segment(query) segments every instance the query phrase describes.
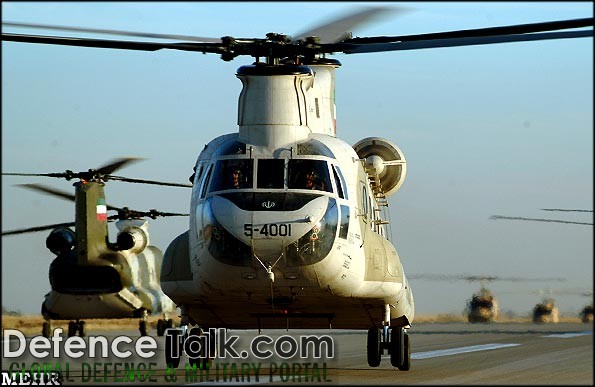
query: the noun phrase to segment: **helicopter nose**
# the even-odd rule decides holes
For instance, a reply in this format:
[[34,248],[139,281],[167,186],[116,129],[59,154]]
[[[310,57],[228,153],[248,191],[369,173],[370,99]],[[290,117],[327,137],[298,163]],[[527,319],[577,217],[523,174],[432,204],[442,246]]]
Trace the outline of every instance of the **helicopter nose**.
[[260,258],[269,260],[278,258],[283,252],[284,248],[295,242],[316,227],[324,215],[328,205],[328,196],[318,196],[309,201],[299,208],[291,211],[269,210],[259,211],[242,209],[230,200],[220,196],[215,196],[211,202],[213,214],[219,223],[238,240],[251,247],[254,254]]

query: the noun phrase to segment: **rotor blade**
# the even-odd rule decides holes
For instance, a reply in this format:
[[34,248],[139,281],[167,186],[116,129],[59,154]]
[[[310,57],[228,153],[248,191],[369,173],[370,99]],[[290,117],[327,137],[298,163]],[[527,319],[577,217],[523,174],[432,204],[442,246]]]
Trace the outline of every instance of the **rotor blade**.
[[61,223],[49,225],[34,227],[23,229],[11,230],[2,232],[2,236],[12,235],[19,234],[42,231],[52,229],[59,227],[70,227],[75,226],[75,222],[69,222],[65,223]]
[[25,188],[44,193],[50,194],[63,199],[70,201],[75,201],[75,196],[67,192],[50,187],[38,184],[18,184],[17,186]]
[[123,167],[130,163],[142,160],[141,158],[136,158],[128,157],[126,158],[119,158],[114,160],[103,166],[99,167],[96,171],[102,174],[110,174]]
[[390,43],[414,41],[422,41],[442,39],[463,38],[497,36],[525,34],[560,30],[565,29],[571,29],[587,27],[592,27],[594,23],[594,18],[583,18],[579,19],[573,19],[547,22],[543,22],[515,25],[451,31],[399,36],[387,36],[356,38],[350,39],[344,43],[364,44],[381,43]]
[[159,211],[155,212],[156,216],[168,217],[171,216],[189,216],[189,214],[187,213],[178,213],[162,212]]
[[407,275],[408,278],[413,279],[435,280],[442,281],[465,280],[470,282],[481,281],[489,282],[496,281],[510,281],[514,282],[535,281],[566,281],[566,279],[558,277],[556,278],[534,278],[512,277],[505,277],[482,275],[472,275],[462,274],[458,275],[454,274],[437,274],[426,273],[422,274],[413,274]]
[[421,41],[369,44],[356,45],[352,48],[346,48],[339,51],[349,54],[377,52],[438,48],[479,45],[503,43],[529,41],[577,38],[584,37],[593,37],[593,30],[586,30],[584,31],[550,32],[546,33],[510,35],[500,36],[475,37],[463,38],[437,39]]
[[60,45],[86,47],[120,49],[146,51],[156,51],[162,49],[171,49],[209,53],[224,53],[227,49],[219,44],[213,43],[167,43],[145,42],[123,41],[113,40],[49,36],[3,33],[2,40],[6,41]]
[[558,296],[565,295],[572,295],[588,297],[592,296],[592,291],[581,289],[543,289],[531,292],[531,294],[535,294],[543,296],[544,295],[554,295]]
[[138,211],[127,208],[129,207],[125,207],[118,210],[118,214],[109,216],[108,219],[111,220],[137,219],[145,217],[149,217],[155,220],[157,217],[182,216],[189,216],[189,214],[173,213],[163,212],[152,209],[148,211]]
[[317,26],[311,29],[298,34],[292,38],[293,41],[300,40],[310,37],[318,37],[321,43],[335,43],[344,40],[352,30],[360,25],[371,22],[396,11],[402,12],[406,10],[404,7],[367,7],[345,15]]
[[144,184],[162,185],[165,186],[184,187],[191,188],[192,186],[191,184],[173,183],[157,181],[140,179],[129,178],[120,176],[108,175],[107,177],[111,180],[116,180],[126,182]]
[[77,27],[61,26],[28,23],[12,22],[3,22],[1,25],[11,27],[21,27],[41,29],[47,29],[67,31],[71,31],[92,33],[107,34],[125,36],[145,37],[149,38],[168,39],[182,40],[196,42],[221,43],[221,38],[212,38],[184,35],[148,33],[146,32],[137,32],[117,30],[99,29]]
[[572,209],[542,209],[540,210],[547,211],[551,211],[568,212],[593,212],[593,210]]
[[[44,193],[47,193],[66,200],[71,201],[75,201],[75,195],[71,195],[70,193],[40,184],[19,184],[15,186],[17,186],[25,188]],[[106,205],[107,210],[113,210],[118,211],[122,209],[109,205]]]
[[502,216],[498,215],[494,215],[489,217],[489,219],[498,220],[498,219],[519,220],[533,221],[550,222],[564,223],[569,224],[588,225],[592,226],[594,224],[592,223],[583,222],[567,221],[563,220],[547,219],[534,218],[514,217]]
[[42,177],[40,176],[47,177],[54,177],[61,178],[69,176],[67,173],[2,173],[2,175],[13,176],[33,176]]

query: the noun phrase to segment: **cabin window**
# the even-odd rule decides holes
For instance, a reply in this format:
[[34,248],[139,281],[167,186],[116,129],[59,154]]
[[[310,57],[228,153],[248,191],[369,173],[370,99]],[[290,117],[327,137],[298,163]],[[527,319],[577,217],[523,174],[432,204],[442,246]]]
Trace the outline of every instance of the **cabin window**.
[[289,161],[289,170],[288,185],[289,189],[308,189],[332,192],[332,190],[329,173],[326,161],[305,159],[293,159]]
[[337,192],[339,197],[343,199],[348,199],[348,195],[347,194],[345,181],[342,175],[338,166],[332,165],[332,168],[336,186],[337,186]]
[[362,206],[363,214],[367,216],[368,212],[368,198],[366,186],[363,183],[362,185]]
[[284,183],[285,159],[258,159],[257,188],[275,188],[284,189]]
[[342,205],[340,207],[340,212],[341,218],[340,222],[339,235],[340,238],[347,239],[349,226],[350,214],[350,210],[348,206]]
[[251,159],[228,159],[217,161],[213,174],[214,178],[209,192],[212,192],[231,189],[253,188],[252,170],[253,160]]

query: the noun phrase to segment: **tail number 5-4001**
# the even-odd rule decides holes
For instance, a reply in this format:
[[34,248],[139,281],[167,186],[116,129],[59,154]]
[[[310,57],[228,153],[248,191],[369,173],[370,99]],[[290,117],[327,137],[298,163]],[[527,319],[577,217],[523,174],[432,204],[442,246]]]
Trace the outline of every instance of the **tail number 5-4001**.
[[252,237],[256,233],[263,236],[283,236],[291,236],[291,224],[281,223],[273,223],[269,224],[255,225],[251,223],[245,223],[244,226],[244,234],[248,237]]

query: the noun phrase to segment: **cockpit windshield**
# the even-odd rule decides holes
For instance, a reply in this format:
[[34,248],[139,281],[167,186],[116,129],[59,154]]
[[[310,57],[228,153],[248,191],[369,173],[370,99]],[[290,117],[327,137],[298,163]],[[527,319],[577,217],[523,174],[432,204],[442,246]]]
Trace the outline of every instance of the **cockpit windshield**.
[[253,188],[253,159],[228,159],[217,161],[214,173],[214,178],[210,188],[210,192],[232,189]]
[[332,188],[329,174],[327,164],[325,161],[308,159],[293,159],[289,161],[288,170],[289,174],[288,179],[288,189],[305,189],[318,190],[332,192]]
[[[265,189],[316,190],[320,191],[333,192],[332,184],[327,161],[312,159],[292,159],[288,160],[282,159],[256,159],[257,171],[254,171],[254,159],[225,159],[216,161],[214,169],[212,181],[209,192],[239,189],[255,189],[253,180],[256,180],[256,188]],[[340,190],[342,198],[344,193]],[[257,172],[256,178],[253,176]]]

